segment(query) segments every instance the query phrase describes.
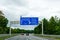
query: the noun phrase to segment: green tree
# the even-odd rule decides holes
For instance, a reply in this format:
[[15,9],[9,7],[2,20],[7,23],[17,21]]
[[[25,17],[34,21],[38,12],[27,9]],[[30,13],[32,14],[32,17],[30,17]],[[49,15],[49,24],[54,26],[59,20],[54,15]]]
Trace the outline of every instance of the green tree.
[[5,17],[2,11],[0,11],[0,33],[6,33],[6,28],[8,23],[8,19],[6,18]]
[[8,19],[4,17],[2,12],[0,10],[0,27],[6,27],[8,23]]
[[56,24],[56,22],[54,18],[55,17],[51,17],[51,19],[49,21],[49,31],[48,29],[50,35],[51,34],[55,34],[56,31],[55,30],[56,26],[55,28]]
[[43,20],[43,24],[44,34],[48,34],[49,30],[48,32],[49,26],[48,28],[49,25],[48,20],[44,18]]
[[41,28],[42,30],[41,25],[40,23],[38,26],[34,28],[34,33],[37,34],[41,34],[42,33]]
[[60,26],[54,26],[56,27],[55,30],[56,31],[55,34],[60,35]]
[[[45,17],[43,20],[43,26],[44,34],[59,34],[60,36],[60,18],[59,20],[57,16],[53,17],[52,16],[49,20],[49,22]],[[36,28],[35,26],[34,33],[39,34],[40,34],[42,29],[41,28],[41,24],[39,24]]]
[[60,26],[60,18],[58,21],[58,26]]
[[55,28],[56,30],[56,34],[59,34],[60,36],[60,18],[58,21],[58,25],[54,27],[57,27]]

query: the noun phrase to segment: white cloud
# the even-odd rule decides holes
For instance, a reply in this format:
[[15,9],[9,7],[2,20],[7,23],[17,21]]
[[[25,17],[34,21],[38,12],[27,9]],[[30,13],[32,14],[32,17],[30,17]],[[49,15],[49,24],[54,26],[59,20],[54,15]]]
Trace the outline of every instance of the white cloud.
[[21,15],[24,16],[36,16],[40,18],[40,19],[44,18],[44,17],[48,19],[52,16],[56,16],[60,17],[59,13],[60,15],[60,0],[0,0],[0,10],[2,10],[7,18],[10,20],[19,20],[19,18]]

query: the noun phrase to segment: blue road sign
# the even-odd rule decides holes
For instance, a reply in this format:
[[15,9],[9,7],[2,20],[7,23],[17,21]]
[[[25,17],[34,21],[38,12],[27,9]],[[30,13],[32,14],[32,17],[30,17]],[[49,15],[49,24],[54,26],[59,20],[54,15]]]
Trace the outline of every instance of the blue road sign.
[[20,25],[38,25],[38,17],[20,17]]

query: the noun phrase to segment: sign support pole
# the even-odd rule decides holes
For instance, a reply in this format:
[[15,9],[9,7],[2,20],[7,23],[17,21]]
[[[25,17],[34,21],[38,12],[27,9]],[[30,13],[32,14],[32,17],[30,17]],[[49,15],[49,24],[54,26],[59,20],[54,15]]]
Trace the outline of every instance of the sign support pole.
[[42,36],[43,34],[43,20],[42,22]]
[[11,21],[10,23],[10,33],[9,31],[11,37]]

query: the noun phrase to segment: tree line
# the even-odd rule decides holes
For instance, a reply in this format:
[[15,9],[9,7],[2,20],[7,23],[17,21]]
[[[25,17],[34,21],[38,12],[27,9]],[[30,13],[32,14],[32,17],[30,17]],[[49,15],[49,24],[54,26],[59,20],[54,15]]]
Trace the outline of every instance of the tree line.
[[[48,21],[45,17],[42,21],[43,21],[43,30],[44,32],[42,33],[47,34],[52,34],[56,35],[60,34],[60,20],[57,16],[53,17],[53,15]],[[34,33],[37,34],[41,34],[42,32],[42,25],[40,21],[40,24],[34,29]]]
[[14,30],[13,28],[11,32],[14,33],[33,33],[33,30],[27,30],[16,28]]
[[[45,18],[42,20],[43,22],[43,26],[44,34],[60,34],[60,20],[57,16],[53,17],[53,15],[49,20]],[[9,33],[10,27],[7,27],[7,25],[9,21],[4,15],[2,11],[0,11],[0,34],[4,33],[2,34]],[[41,28],[42,25],[40,20],[40,22],[38,26],[33,29],[35,30],[25,30],[17,28],[16,29],[10,28],[12,29],[11,32],[14,33],[30,33],[41,34],[42,32],[42,26]]]

